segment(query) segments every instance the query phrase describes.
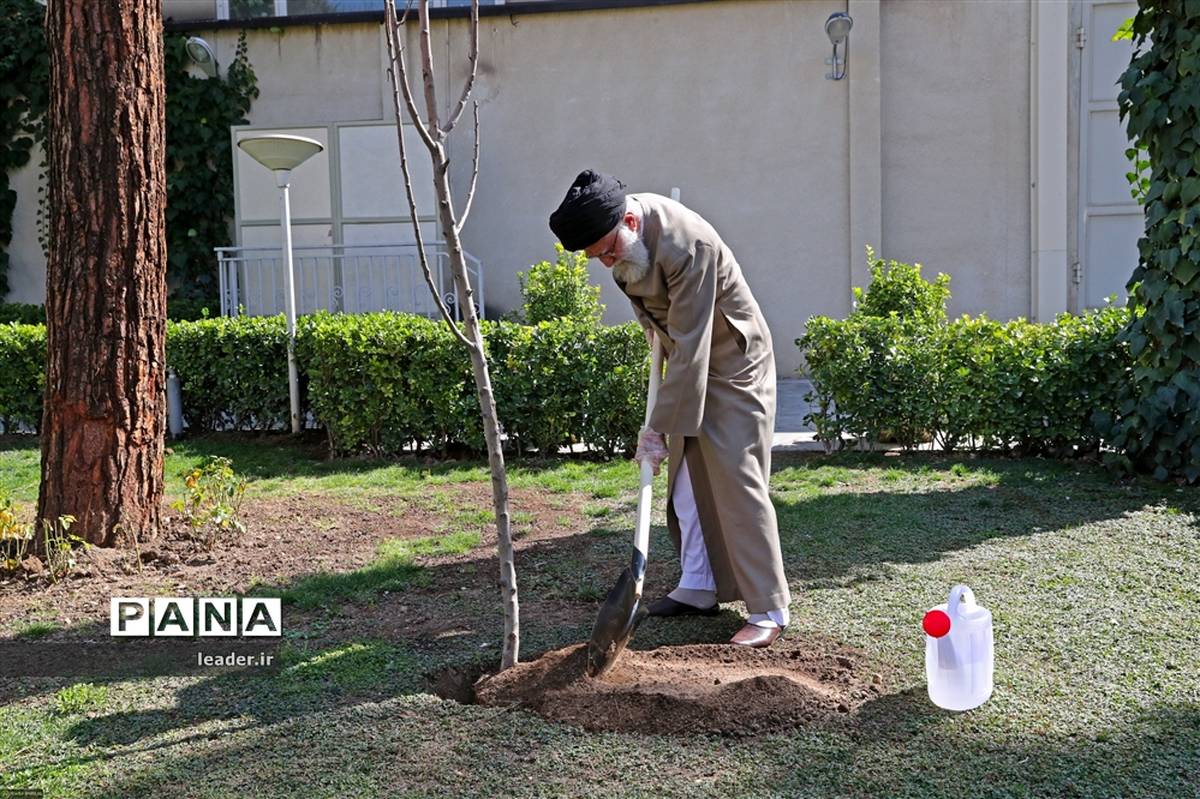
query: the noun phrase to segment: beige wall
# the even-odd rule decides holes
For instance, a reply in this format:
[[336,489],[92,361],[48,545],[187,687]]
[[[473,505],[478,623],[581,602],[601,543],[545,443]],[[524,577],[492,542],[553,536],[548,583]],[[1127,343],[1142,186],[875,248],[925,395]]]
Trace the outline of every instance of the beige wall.
[[952,276],[952,313],[985,311],[997,318],[1030,314],[1029,107],[1029,4],[1025,2],[946,2],[942,0],[889,0],[881,4],[882,141],[883,145],[883,256],[923,264],[927,277],[942,271]]
[[[382,86],[387,79],[382,71],[383,61],[380,51],[380,26],[375,24],[349,24],[345,25],[301,25],[270,29],[254,29],[247,32],[247,56],[256,76],[260,94],[253,104],[249,118],[254,126],[289,125],[341,121],[381,119],[384,113]],[[222,74],[236,50],[238,31],[226,29],[201,35],[214,47]]]
[[[937,0],[725,0],[687,5],[484,17],[478,95],[482,105],[482,172],[465,243],[486,264],[489,308],[502,311],[519,303],[516,272],[554,252],[546,220],[578,170],[591,166],[619,175],[636,191],[681,191],[683,201],[705,215],[731,244],[771,325],[782,376],[800,365],[794,342],[811,314],[843,315],[850,310],[850,283],[862,284],[863,244],[872,243],[884,256],[915,261],[953,276],[954,308],[1003,318],[1030,312],[1029,0],[958,2]],[[381,26],[358,23],[251,30],[249,55],[262,92],[249,117],[255,127],[389,118],[391,110]],[[839,82],[824,79],[831,48],[822,27],[830,12],[848,9],[855,15],[849,79]],[[434,23],[436,56],[464,53],[465,20]],[[15,265],[13,298],[39,301],[43,293],[41,265]],[[611,322],[632,317],[602,266],[592,264]],[[454,145],[454,182],[463,196],[470,160],[468,116]],[[236,30],[204,32],[224,69],[234,51]],[[27,225],[16,232],[23,243],[31,236]],[[447,105],[455,98],[443,86],[441,99]]]
[[[509,307],[519,303],[517,281],[503,278],[552,253],[553,240],[546,221],[581,168],[594,167],[620,176],[634,190],[666,193],[678,186],[682,201],[706,217],[733,248],[773,330],[781,369],[791,371],[799,364],[791,341],[802,332],[803,320],[813,313],[844,314],[848,309],[846,158],[847,84],[823,80],[829,47],[823,20],[843,3],[809,2],[718,3],[609,12],[532,15],[513,26],[507,18],[486,18],[481,57],[483,150],[479,195],[465,236],[469,249],[484,258],[491,274],[490,297]],[[595,262],[591,268],[612,321],[632,318],[627,301],[615,288],[604,267]],[[465,183],[470,158],[458,161],[457,184]],[[468,153],[465,137],[457,152]]]

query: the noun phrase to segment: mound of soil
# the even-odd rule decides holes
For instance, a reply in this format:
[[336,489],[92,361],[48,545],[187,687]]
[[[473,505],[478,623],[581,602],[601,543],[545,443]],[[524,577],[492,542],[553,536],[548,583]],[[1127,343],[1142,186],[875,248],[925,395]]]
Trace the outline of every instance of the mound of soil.
[[594,679],[585,676],[586,644],[571,645],[476,682],[475,702],[490,706],[519,706],[549,719],[589,729],[675,735],[709,734],[754,735],[846,718],[865,702],[881,695],[883,676],[870,668],[861,651],[830,642],[795,636],[782,639],[771,648],[759,650],[728,645],[694,645],[662,647],[647,651],[626,650],[610,672]]

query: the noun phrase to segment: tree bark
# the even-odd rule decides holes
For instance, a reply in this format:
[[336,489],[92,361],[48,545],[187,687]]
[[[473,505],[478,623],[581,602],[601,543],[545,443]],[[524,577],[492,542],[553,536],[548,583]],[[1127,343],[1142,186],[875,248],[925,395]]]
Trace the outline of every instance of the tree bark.
[[97,545],[118,545],[130,535],[152,537],[158,533],[162,495],[165,413],[166,257],[165,105],[161,0],[51,0],[47,14],[47,40],[50,50],[50,101],[48,117],[48,156],[50,199],[50,246],[46,285],[47,361],[42,428],[42,459],[38,519],[51,521],[67,514],[77,517],[72,532]]

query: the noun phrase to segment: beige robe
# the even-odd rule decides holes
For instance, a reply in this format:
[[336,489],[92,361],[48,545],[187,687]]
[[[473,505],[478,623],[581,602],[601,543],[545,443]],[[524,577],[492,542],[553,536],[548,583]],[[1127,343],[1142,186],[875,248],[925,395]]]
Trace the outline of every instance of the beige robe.
[[[768,486],[776,400],[776,379],[770,331],[733,255],[710,224],[682,204],[654,193],[631,194],[643,210],[643,239],[649,251],[650,269],[642,279],[629,283],[613,278],[631,302],[640,321],[654,329],[666,351],[667,369],[651,419],[651,428],[668,436],[668,497],[673,496],[678,464],[686,457],[719,602],[743,600],[752,614],[788,606],[791,597],[783,569],[775,511],[769,497]],[[671,501],[667,502],[668,528],[678,551],[681,540],[680,526]]]

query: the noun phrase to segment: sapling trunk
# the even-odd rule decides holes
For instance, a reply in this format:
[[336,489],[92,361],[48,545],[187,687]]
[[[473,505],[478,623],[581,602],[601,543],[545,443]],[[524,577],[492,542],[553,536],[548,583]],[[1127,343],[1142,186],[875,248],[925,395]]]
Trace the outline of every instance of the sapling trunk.
[[[445,124],[439,124],[430,38],[427,0],[418,2],[418,22],[420,29],[420,53],[426,108],[424,118],[418,110],[408,83],[402,27],[408,16],[397,18],[394,0],[385,3],[385,25],[391,63],[390,70],[402,170],[423,274],[442,318],[470,355],[488,453],[492,484],[504,622],[502,669],[515,665],[519,658],[519,608],[510,520],[507,475],[500,437],[500,428],[483,337],[460,234],[470,210],[478,176],[479,136],[478,104],[474,106],[474,151],[472,180],[462,212],[456,215],[449,179],[449,161],[445,144],[467,103],[475,80],[478,51],[478,0],[472,0],[470,28],[470,72],[459,100]],[[439,221],[444,234],[463,327],[459,327],[442,298],[441,287],[436,285],[426,255],[412,186],[403,132],[403,113],[406,109],[431,158]]]

